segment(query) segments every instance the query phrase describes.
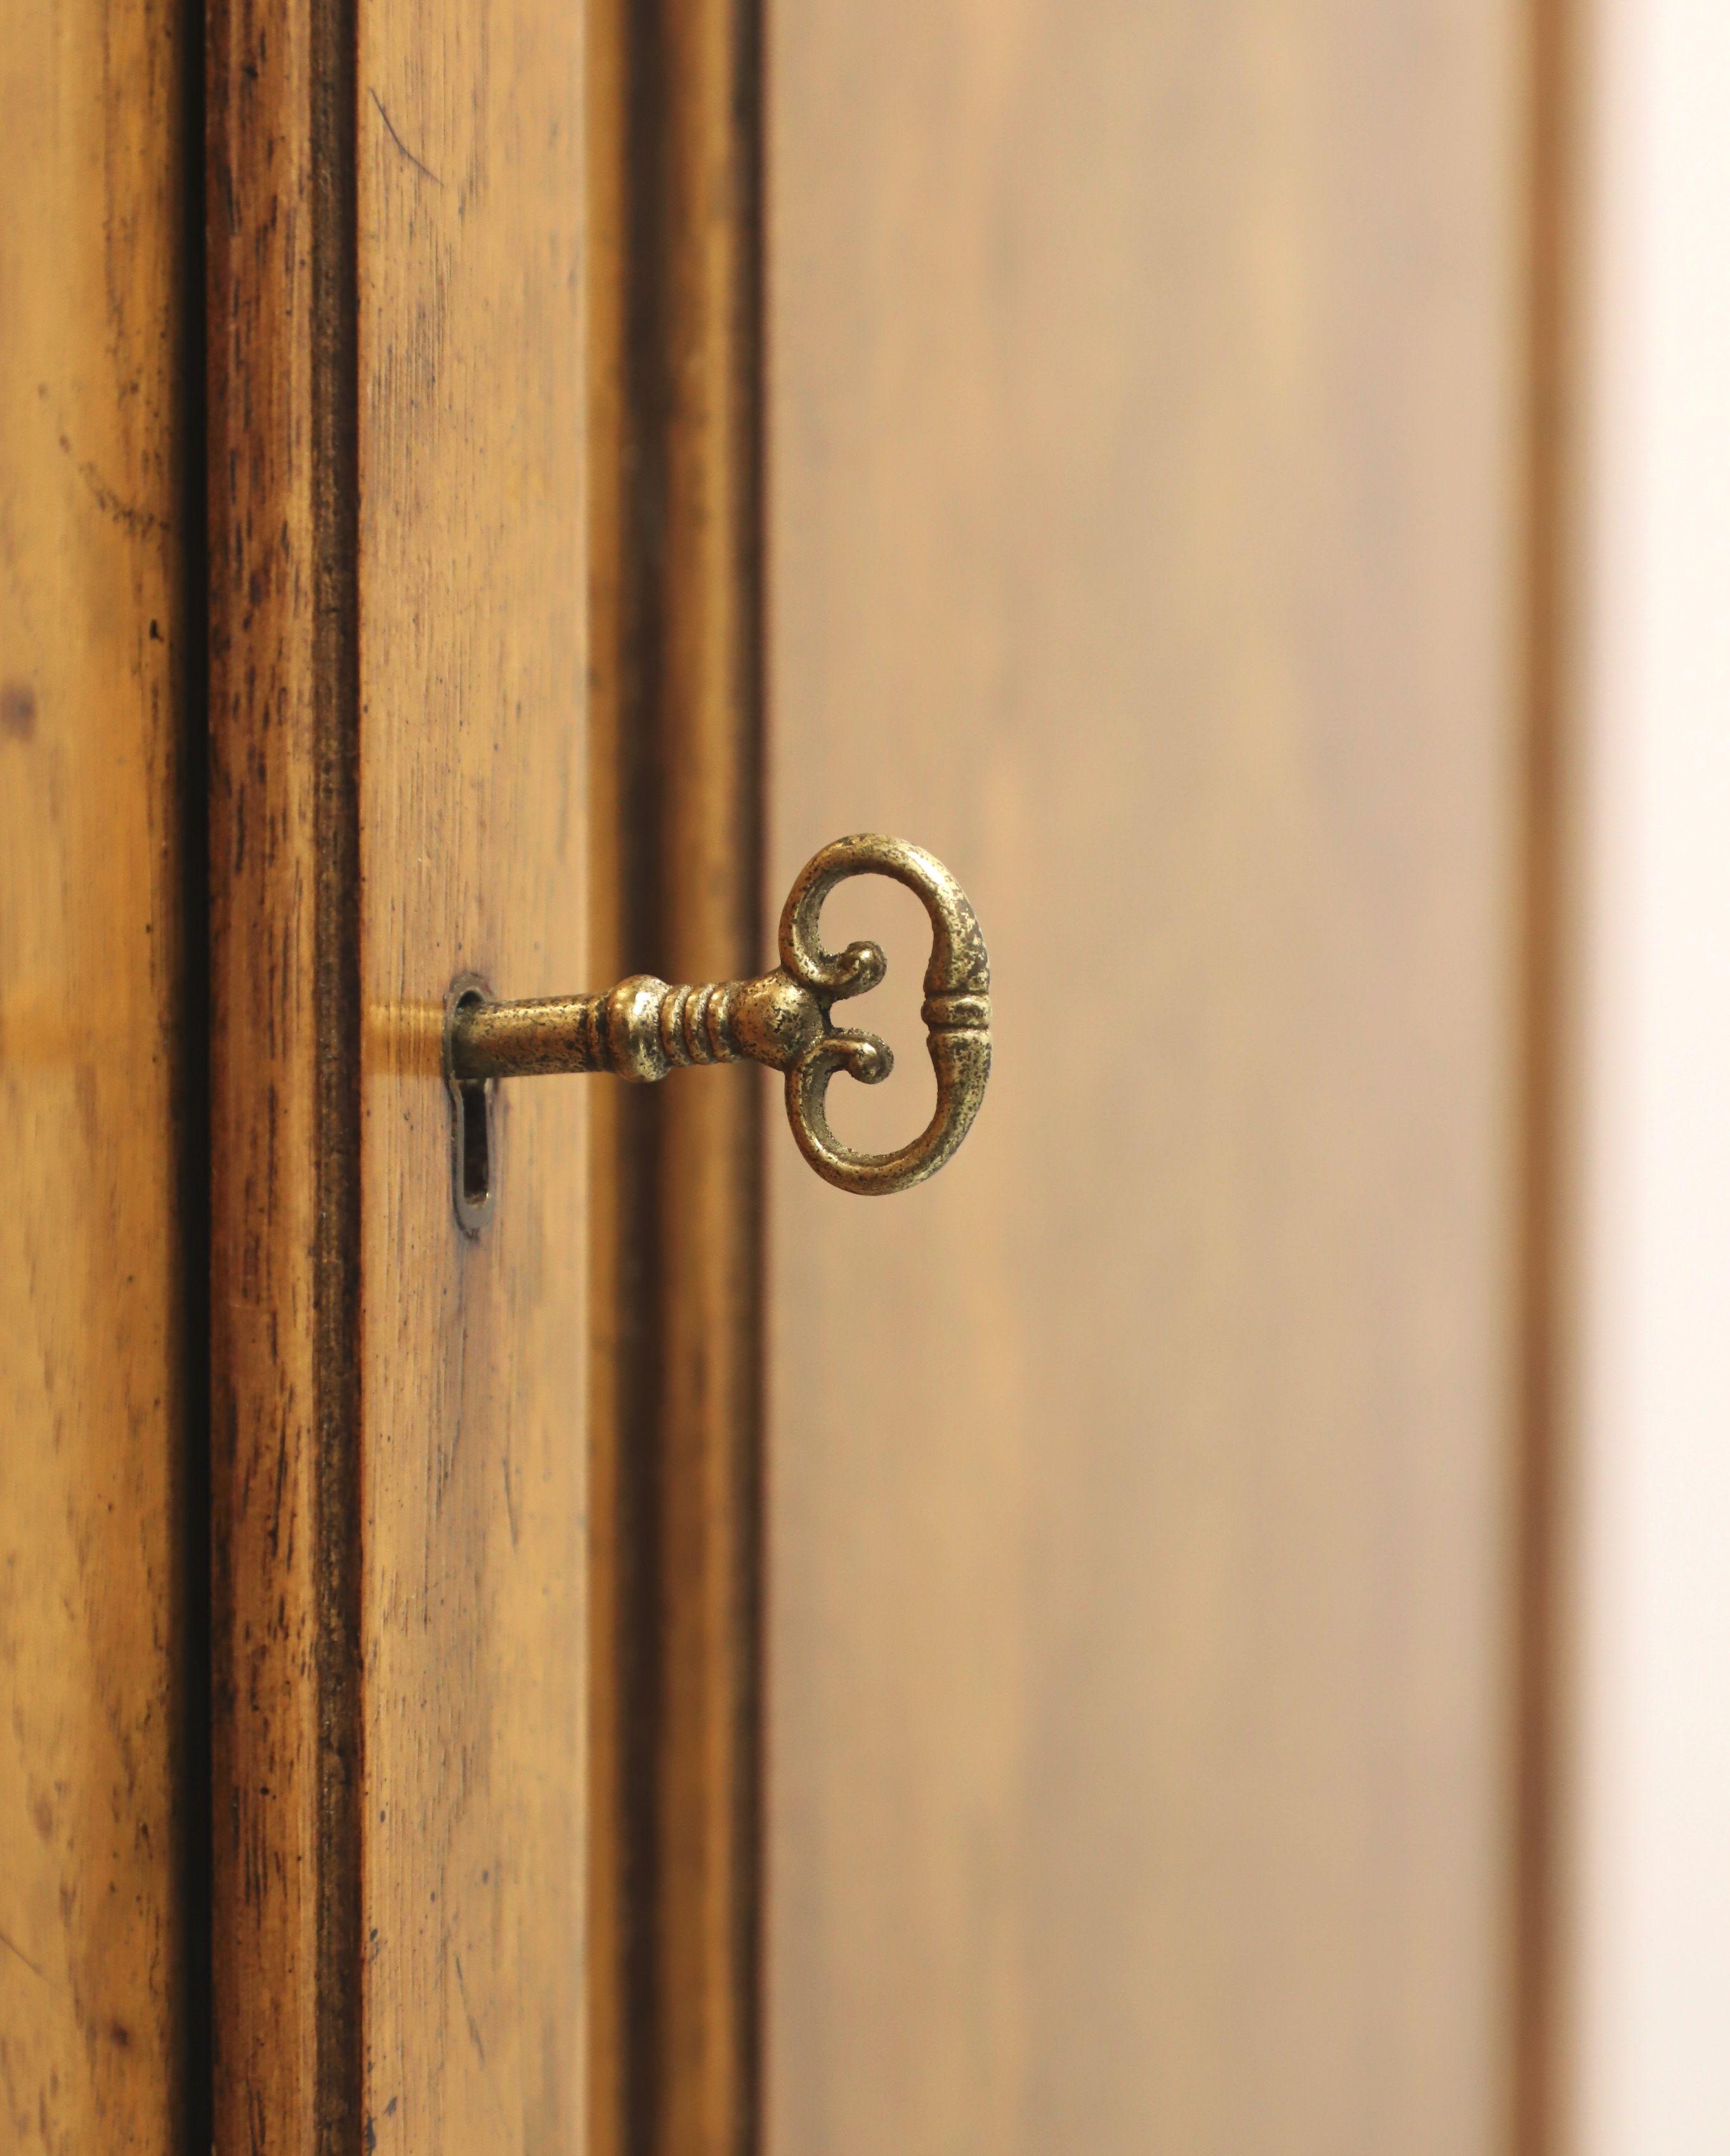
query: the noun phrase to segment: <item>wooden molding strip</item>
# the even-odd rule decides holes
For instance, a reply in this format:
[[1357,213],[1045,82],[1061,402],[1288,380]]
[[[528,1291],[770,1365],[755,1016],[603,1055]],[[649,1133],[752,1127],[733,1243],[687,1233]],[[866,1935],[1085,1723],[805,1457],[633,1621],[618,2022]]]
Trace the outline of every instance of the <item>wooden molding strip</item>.
[[[596,1383],[591,1475],[598,1534],[593,1578],[591,2133],[595,2156],[742,2156],[757,2145],[761,1656],[759,1609],[762,1321],[762,1081],[742,1075],[596,1102]],[[597,978],[649,964],[677,978],[721,978],[757,971],[763,959],[761,567],[761,35],[755,0],[668,0],[644,9],[591,0],[592,643]]]
[[360,2147],[354,23],[347,0],[213,0],[208,23],[208,245],[211,604],[213,1648],[216,2144],[225,2152]]

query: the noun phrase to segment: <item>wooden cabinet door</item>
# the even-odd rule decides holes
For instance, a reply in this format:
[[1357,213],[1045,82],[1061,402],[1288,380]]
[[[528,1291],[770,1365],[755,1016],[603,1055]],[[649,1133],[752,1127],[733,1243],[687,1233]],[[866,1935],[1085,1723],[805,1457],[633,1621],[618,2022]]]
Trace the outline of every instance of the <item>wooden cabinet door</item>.
[[588,957],[586,131],[581,9],[331,4],[21,4],[0,36],[0,109],[17,155],[0,235],[0,1088],[16,1152],[0,1223],[0,2141],[8,2149],[272,2155],[578,2148],[583,2118],[588,1094],[578,1085],[508,1100],[495,1116],[496,1210],[482,1235],[458,1220],[440,1035],[450,983],[476,973],[507,995],[582,985]]
[[583,2109],[584,1463],[588,1383],[583,1088],[519,1088],[495,1113],[493,1214],[472,1235],[458,1219],[440,1036],[450,984],[472,974],[504,996],[571,990],[586,979],[584,137],[581,10],[239,0],[213,11],[208,51],[208,321],[212,603],[211,788],[216,2133],[222,2150],[540,2151],[578,2146]]
[[[0,74],[17,191],[0,225],[0,1091],[17,1157],[1,1221],[0,2139],[23,2150],[389,2156],[1469,2156],[1541,2146],[1545,2020],[1546,924],[1553,451],[1532,394],[1553,336],[1544,44],[1514,0],[491,0],[15,1]],[[509,1082],[494,1101],[489,1217],[463,1213],[443,1034],[459,982],[511,998],[757,971],[793,873],[826,839],[875,829],[930,846],[975,899],[993,960],[998,1066],[977,1132],[939,1182],[868,1205],[809,1176],[762,1073]],[[886,945],[891,978],[860,1014],[901,1050],[890,1086],[834,1096],[841,1136],[888,1145],[924,1122],[930,1081],[914,1017],[927,928],[901,901],[847,891],[826,925]]]
[[450,983],[474,974],[507,995],[582,986],[588,961],[586,121],[581,8],[354,6],[318,0],[48,7],[22,0],[0,37],[0,107],[19,155],[0,239],[0,1082],[18,1153],[0,1230],[0,1666],[8,1732],[0,1775],[0,2143],[27,2151],[522,2151],[580,2147],[583,2124],[588,1092],[577,1085],[501,1101],[494,1118],[494,1215],[474,1235],[458,1217],[441,1036]]

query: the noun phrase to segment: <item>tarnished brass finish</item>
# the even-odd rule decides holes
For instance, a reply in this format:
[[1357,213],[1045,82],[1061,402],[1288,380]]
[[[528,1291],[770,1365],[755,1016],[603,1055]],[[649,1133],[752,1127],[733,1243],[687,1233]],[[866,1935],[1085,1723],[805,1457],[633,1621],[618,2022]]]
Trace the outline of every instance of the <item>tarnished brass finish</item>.
[[[788,1118],[797,1143],[816,1172],[839,1188],[870,1195],[905,1189],[937,1171],[963,1142],[983,1096],[991,1062],[988,956],[969,901],[942,865],[920,848],[891,837],[865,834],[835,840],[814,857],[794,883],[780,919],[778,968],[756,979],[693,986],[672,986],[652,976],[631,976],[603,993],[514,1003],[491,1002],[476,988],[454,998],[447,1037],[447,1071],[472,1127],[477,1094],[491,1080],[553,1073],[603,1071],[641,1082],[657,1081],[674,1068],[750,1059],[784,1073]],[[865,1083],[880,1082],[892,1069],[891,1050],[875,1034],[833,1026],[833,1004],[869,991],[884,979],[886,958],[877,944],[857,941],[835,954],[823,947],[819,921],[826,897],[840,881],[860,874],[884,875],[913,890],[925,906],[934,931],[921,1012],[937,1083],[937,1106],[924,1132],[891,1154],[861,1154],[835,1138],[825,1112],[828,1084],[839,1070]],[[489,1194],[470,1158],[465,1202],[460,1174],[459,1203],[466,1218],[477,1217]]]

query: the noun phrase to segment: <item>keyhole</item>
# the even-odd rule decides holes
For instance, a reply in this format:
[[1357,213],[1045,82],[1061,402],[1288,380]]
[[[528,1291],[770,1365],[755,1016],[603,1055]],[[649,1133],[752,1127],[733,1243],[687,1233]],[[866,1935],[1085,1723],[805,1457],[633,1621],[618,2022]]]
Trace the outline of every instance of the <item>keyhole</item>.
[[[453,1108],[453,1197],[459,1223],[466,1234],[478,1236],[490,1215],[495,1194],[491,1140],[491,1081],[459,1080],[450,1073],[447,1047],[446,1076]],[[454,984],[446,1001],[446,1042],[457,1013],[489,1000],[484,986],[473,976],[465,976]]]

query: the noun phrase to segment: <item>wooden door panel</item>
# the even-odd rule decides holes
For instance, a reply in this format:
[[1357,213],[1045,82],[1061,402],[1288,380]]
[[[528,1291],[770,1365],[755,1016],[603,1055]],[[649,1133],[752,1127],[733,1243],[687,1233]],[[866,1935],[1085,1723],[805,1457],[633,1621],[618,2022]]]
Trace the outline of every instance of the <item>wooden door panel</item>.
[[584,1522],[588,1089],[579,1082],[506,1087],[495,1110],[497,1185],[491,1223],[475,1239],[459,1230],[451,1203],[449,1107],[439,1057],[444,993],[457,974],[479,973],[502,996],[563,993],[586,982],[584,162],[582,9],[367,3],[361,8],[359,538],[362,1068],[363,1928],[367,1944],[365,2117],[379,2152],[576,2149],[583,2117]]
[[184,589],[187,321],[182,12],[158,0],[28,0],[8,9],[0,49],[0,122],[8,146],[0,267],[0,1099],[10,1158],[0,1224],[0,2144],[48,2156],[98,2149],[164,2156],[198,2134],[198,2094],[187,2087],[188,1969],[202,1957],[201,1910],[187,1882],[187,1798],[198,1777],[187,1722],[198,1568],[188,1562],[186,1317],[189,1080],[182,937],[186,693],[198,670]]
[[[1540,1491],[1518,1336],[1539,1292],[1532,921],[1548,870],[1527,787],[1542,654],[1522,651],[1543,444],[1526,440],[1531,143],[1525,17],[1508,0],[215,0],[208,17],[209,1157],[213,2061],[203,2028],[199,604],[183,198],[188,18],[24,0],[0,79],[17,156],[0,233],[0,1094],[22,1154],[0,1224],[0,2136],[43,2150],[1487,2151],[1507,2133],[1540,1899],[1515,1703],[1544,1673],[1518,1630]],[[754,969],[771,897],[820,841],[846,829],[906,832],[947,859],[977,900],[996,970],[998,1070],[977,1133],[936,1183],[859,1205],[811,1178],[778,1129],[761,1178],[766,1091],[742,1070],[677,1077],[655,1099],[607,1100],[603,1081],[511,1082],[496,1119],[490,1223],[465,1233],[439,1051],[446,993],[460,973],[511,997],[653,967],[675,978]],[[836,1101],[843,1132],[891,1143],[922,1122],[930,1081],[912,1020],[923,930],[839,895],[831,927],[881,932],[902,1077]],[[757,1665],[760,1399],[768,1336],[768,1684]],[[597,1743],[587,1748],[590,1536],[599,1537]]]
[[474,1239],[457,1222],[439,1040],[446,990],[465,973],[513,995],[580,985],[585,952],[583,130],[581,10],[236,3],[216,10],[211,38],[215,1375],[218,2146],[305,2156],[328,2147],[496,2152],[581,2145],[582,2107],[586,1100],[581,1086],[511,1088],[497,1107],[494,1215]]
[[[1521,665],[1523,86],[1520,11],[1499,1],[1135,8],[1020,0],[943,8],[817,3],[772,9],[769,384],[772,890],[833,829],[901,830],[943,856],[974,897],[993,956],[997,1065],[976,1134],[941,1179],[880,1208],[838,1198],[781,1152],[772,1161],[768,2076],[771,2150],[845,2155],[1489,2151],[1506,2131],[1513,1929],[1513,1489],[1517,1456],[1524,709]],[[840,1111],[879,1135],[919,1127],[929,1078],[909,1042],[907,1089]],[[907,943],[877,1000],[911,1017],[919,947]]]

